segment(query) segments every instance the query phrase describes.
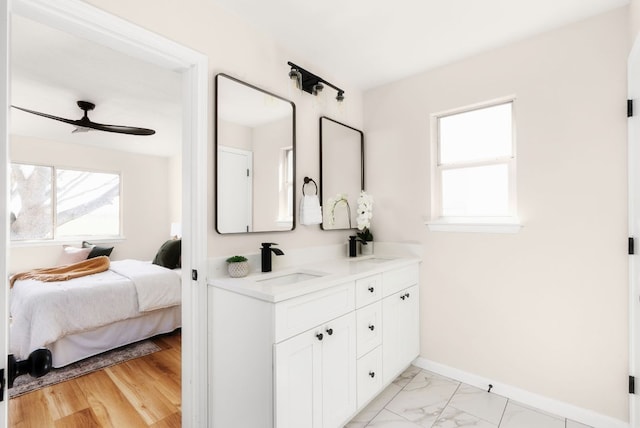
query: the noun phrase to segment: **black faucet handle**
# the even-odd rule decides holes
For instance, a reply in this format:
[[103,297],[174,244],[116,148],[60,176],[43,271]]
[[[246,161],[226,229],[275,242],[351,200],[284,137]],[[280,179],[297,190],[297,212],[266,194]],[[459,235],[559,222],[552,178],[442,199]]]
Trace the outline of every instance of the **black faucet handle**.
[[269,248],[273,245],[279,245],[276,243],[268,243],[266,242],[261,244],[263,248]]

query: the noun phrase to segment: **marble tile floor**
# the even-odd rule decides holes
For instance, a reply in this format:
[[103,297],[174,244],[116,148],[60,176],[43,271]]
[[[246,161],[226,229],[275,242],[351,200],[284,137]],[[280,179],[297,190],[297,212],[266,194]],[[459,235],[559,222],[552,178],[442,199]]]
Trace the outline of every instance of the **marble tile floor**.
[[465,427],[488,428],[589,428],[588,426],[526,406],[503,397],[415,367],[411,366],[392,383],[351,421],[344,428],[458,428]]

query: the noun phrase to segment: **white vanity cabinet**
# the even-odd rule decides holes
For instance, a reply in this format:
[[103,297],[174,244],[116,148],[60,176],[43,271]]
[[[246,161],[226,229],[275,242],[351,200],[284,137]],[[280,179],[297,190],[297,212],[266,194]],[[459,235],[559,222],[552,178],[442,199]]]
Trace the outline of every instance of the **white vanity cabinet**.
[[370,273],[354,264],[344,264],[344,274],[335,274],[289,287],[261,287],[259,281],[223,279],[212,283],[209,289],[209,319],[211,335],[209,345],[209,395],[212,405],[208,425],[215,428],[341,428],[418,356],[418,259],[374,267]]

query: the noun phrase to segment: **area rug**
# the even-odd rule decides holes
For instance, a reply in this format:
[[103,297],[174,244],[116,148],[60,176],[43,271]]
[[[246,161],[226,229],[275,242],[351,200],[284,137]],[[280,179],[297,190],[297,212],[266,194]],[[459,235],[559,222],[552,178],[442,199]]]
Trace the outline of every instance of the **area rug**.
[[161,348],[149,340],[143,341],[119,348],[88,358],[58,369],[54,368],[46,375],[39,378],[34,378],[27,374],[17,377],[12,387],[8,391],[11,399],[38,389],[76,378],[95,371],[159,351]]

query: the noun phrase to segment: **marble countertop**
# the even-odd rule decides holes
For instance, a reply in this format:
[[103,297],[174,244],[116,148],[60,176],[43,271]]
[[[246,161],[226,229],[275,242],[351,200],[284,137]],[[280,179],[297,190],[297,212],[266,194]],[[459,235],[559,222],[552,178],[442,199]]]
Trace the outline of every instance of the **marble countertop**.
[[[243,278],[220,277],[209,280],[209,286],[216,287],[269,302],[275,303],[369,276],[391,269],[403,267],[420,261],[419,257],[409,256],[375,255],[350,258],[343,258],[315,263],[308,263],[296,266],[279,269],[266,273],[253,273]],[[301,281],[296,281],[299,277]]]

